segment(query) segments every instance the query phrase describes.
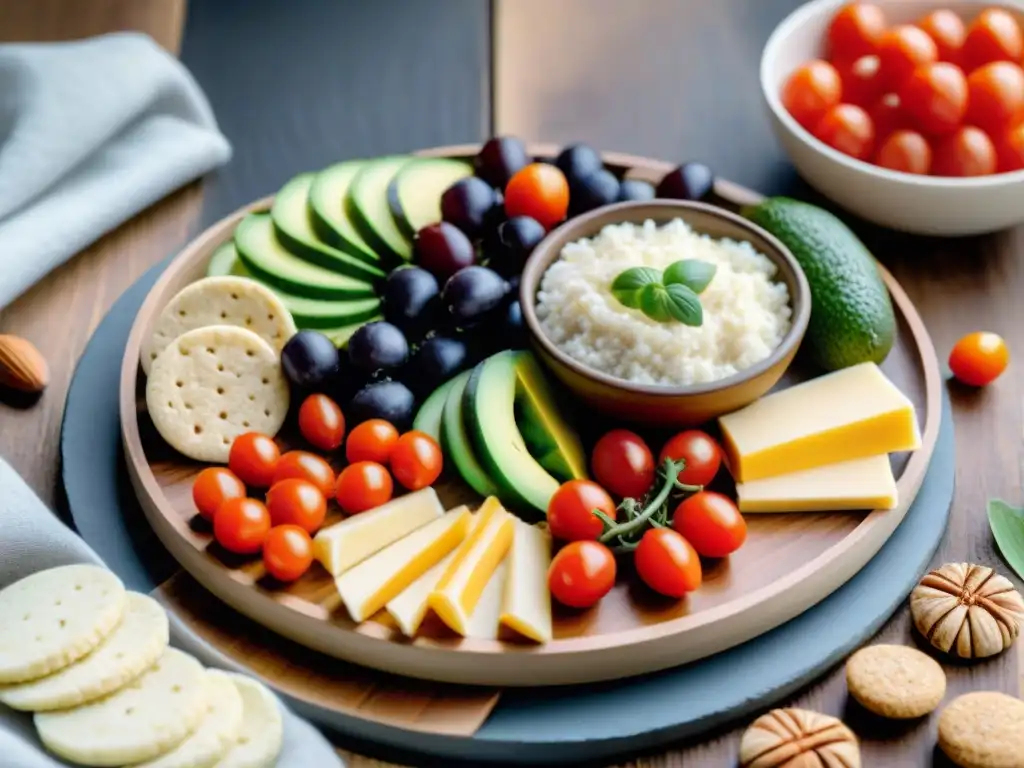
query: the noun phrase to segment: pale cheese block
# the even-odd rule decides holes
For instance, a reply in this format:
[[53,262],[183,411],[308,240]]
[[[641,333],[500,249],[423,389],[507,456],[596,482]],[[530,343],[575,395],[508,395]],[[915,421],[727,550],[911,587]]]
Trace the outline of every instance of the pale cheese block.
[[80,564],[57,567],[34,573],[4,588],[0,593],[0,683],[19,683],[43,677],[66,667],[98,647],[120,622],[126,606],[126,591],[121,581],[113,572],[97,566]]
[[896,387],[875,363],[864,363],[840,370],[767,395],[742,409],[719,419],[729,468],[737,482],[741,483],[879,454],[915,450],[921,443],[915,410],[909,398]]
[[451,511],[393,543],[336,578],[336,587],[347,610],[354,621],[361,622],[370,617],[438,562],[456,549],[470,530],[471,518],[468,508],[461,507]]
[[201,279],[186,286],[168,302],[159,316],[150,335],[141,345],[140,360],[144,372],[148,374],[153,363],[162,351],[177,338],[188,331],[213,325],[228,325],[242,327],[259,335],[278,353],[297,330],[292,317],[278,296],[269,288],[251,279],[237,276],[215,276]]
[[495,497],[488,497],[478,512],[472,533],[461,544],[454,559],[428,599],[428,605],[448,627],[459,634],[466,635],[468,631],[466,618],[473,613],[490,578],[509,550],[514,532],[514,519],[501,505]]
[[271,768],[276,765],[283,741],[283,720],[276,700],[267,688],[260,683],[244,675],[230,674],[242,698],[242,726],[234,743],[226,754],[215,764],[215,768]]
[[478,601],[472,612],[461,617],[465,627],[464,637],[475,639],[485,639],[492,640],[497,639],[500,629],[500,617],[502,609],[503,597],[509,572],[509,563],[507,558],[499,563],[485,585]]
[[549,642],[552,638],[552,609],[547,577],[551,559],[552,540],[548,531],[516,519],[512,545],[507,557],[508,569],[500,616],[500,623],[525,637],[540,643]]
[[313,539],[313,555],[332,576],[338,576],[390,544],[443,515],[445,511],[433,487],[428,487],[392,500],[377,508],[351,516],[340,522],[320,530]]
[[142,594],[129,591],[123,617],[113,630],[100,645],[80,660],[48,676],[23,683],[0,687],[0,702],[15,709],[26,711],[45,711],[73,707],[111,693],[144,672],[162,655],[169,642],[169,625],[166,612],[154,599]]
[[205,327],[186,332],[163,351],[153,365],[146,386],[147,409],[155,427],[169,445],[192,460],[213,463],[227,463],[231,445],[236,437],[249,431],[274,436],[280,430],[289,409],[289,388],[282,371],[277,352],[255,333],[244,328],[222,325]]
[[736,485],[739,511],[746,513],[801,512],[890,509],[898,505],[898,492],[888,455],[882,454],[742,483]]
[[405,636],[414,637],[428,611],[428,598],[455,557],[458,551],[453,551],[430,569],[397,596],[388,602],[385,608]]
[[133,681],[109,696],[75,708],[35,714],[34,721],[39,737],[48,750],[67,760],[87,766],[121,766],[152,759],[181,743],[196,729],[207,710],[209,691],[207,673],[194,657],[169,647],[152,667]]

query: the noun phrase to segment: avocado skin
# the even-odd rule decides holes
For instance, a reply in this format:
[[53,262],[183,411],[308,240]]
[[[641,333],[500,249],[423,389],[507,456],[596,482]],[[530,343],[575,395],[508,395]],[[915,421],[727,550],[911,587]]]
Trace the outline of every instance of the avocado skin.
[[873,256],[851,230],[833,214],[816,206],[785,197],[774,197],[742,210],[743,215],[772,234],[787,246],[803,269],[811,289],[811,315],[803,344],[816,363],[827,370],[836,370],[865,362],[881,363],[892,349],[896,333],[896,321],[890,297]]

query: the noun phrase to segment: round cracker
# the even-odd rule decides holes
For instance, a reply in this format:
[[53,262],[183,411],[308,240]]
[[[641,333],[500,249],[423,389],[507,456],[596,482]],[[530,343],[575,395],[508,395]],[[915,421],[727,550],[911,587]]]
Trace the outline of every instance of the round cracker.
[[123,584],[113,572],[94,565],[69,565],[41,571],[24,578],[0,591],[0,684],[18,683],[42,677],[66,667],[92,651],[114,630],[124,612],[126,596]]
[[161,352],[174,340],[184,333],[199,328],[214,325],[227,325],[243,327],[256,333],[278,352],[297,330],[291,315],[278,296],[268,287],[252,279],[235,276],[215,276],[202,279],[188,285],[172,298],[160,314],[148,339],[143,342],[140,354],[140,361],[144,372],[148,375],[153,363]]
[[270,768],[275,765],[282,746],[283,734],[283,720],[276,700],[265,686],[249,677],[231,673],[230,675],[241,694],[243,705],[243,724],[235,744],[225,756],[216,764],[216,768]]
[[177,747],[153,760],[133,767],[136,768],[211,768],[235,743],[240,733],[243,720],[243,706],[241,694],[230,677],[225,673],[214,670],[207,670],[209,697],[206,713],[196,730]]
[[48,676],[24,683],[0,687],[0,702],[15,709],[26,711],[43,711],[73,707],[91,701],[114,691],[132,680],[154,664],[167,647],[169,639],[169,626],[166,612],[155,600],[139,593],[129,592],[123,618],[97,648],[80,660]]
[[76,708],[35,714],[34,721],[41,740],[50,751],[67,760],[87,766],[121,766],[152,759],[180,744],[194,731],[206,712],[209,692],[207,673],[194,657],[169,647],[156,663],[132,682],[109,696]]
[[289,410],[289,390],[276,352],[261,338],[251,331],[233,326],[209,326],[187,332],[178,338],[156,360],[147,381],[146,393],[148,410],[156,428],[167,443],[190,459],[210,463],[226,463],[232,442],[238,435],[254,431],[273,436],[279,431]]

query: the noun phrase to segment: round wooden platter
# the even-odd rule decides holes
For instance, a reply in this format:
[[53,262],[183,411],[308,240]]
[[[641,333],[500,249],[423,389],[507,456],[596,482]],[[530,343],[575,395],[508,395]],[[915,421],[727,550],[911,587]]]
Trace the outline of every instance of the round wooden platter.
[[[922,447],[911,454],[893,457],[900,501],[897,509],[855,513],[747,515],[749,535],[743,548],[726,560],[706,563],[703,586],[680,602],[657,599],[625,578],[597,607],[580,613],[556,609],[554,641],[540,646],[503,635],[496,640],[464,639],[447,632],[438,622],[429,622],[422,635],[410,641],[382,614],[355,625],[342,608],[330,576],[318,565],[292,586],[271,583],[258,559],[238,560],[219,550],[195,513],[190,494],[192,479],[204,467],[169,449],[154,428],[145,410],[144,381],[138,363],[140,345],[163,306],[185,285],[203,276],[212,251],[230,238],[236,223],[249,212],[269,207],[270,197],[239,210],[208,229],[176,257],[151,290],[136,317],[123,357],[119,399],[123,441],[129,474],[143,509],[157,536],[181,565],[213,594],[253,620],[294,641],[337,658],[415,678],[482,685],[539,686],[594,682],[648,673],[717,654],[783,624],[828,596],[855,575],[883,546],[913,503],[931,459],[941,422],[942,398],[938,360],[922,320],[896,281],[883,270],[898,316],[899,336],[882,369],[916,404],[922,435]],[[672,167],[665,162],[608,153],[606,162],[634,177],[655,181]],[[726,181],[715,185],[720,204],[731,207],[756,200],[759,195]],[[449,481],[437,487],[446,507],[475,499],[460,482]],[[423,155],[472,156],[475,145],[433,149]],[[794,366],[778,386],[788,386],[808,377]],[[531,149],[536,156],[550,156],[555,148],[540,145]],[[278,437],[285,447],[302,447],[285,433]],[[328,524],[342,517],[336,506],[329,514]]]

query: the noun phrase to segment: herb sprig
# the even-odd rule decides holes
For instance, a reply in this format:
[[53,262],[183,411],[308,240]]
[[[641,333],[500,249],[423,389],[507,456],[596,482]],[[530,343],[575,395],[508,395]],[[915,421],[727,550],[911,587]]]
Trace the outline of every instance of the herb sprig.
[[616,277],[611,286],[611,292],[620,303],[629,308],[637,309],[653,320],[660,322],[676,321],[692,327],[700,327],[703,322],[703,310],[699,296],[709,285],[717,270],[716,265],[696,259],[675,261],[662,272],[652,267],[636,267],[625,270]]

